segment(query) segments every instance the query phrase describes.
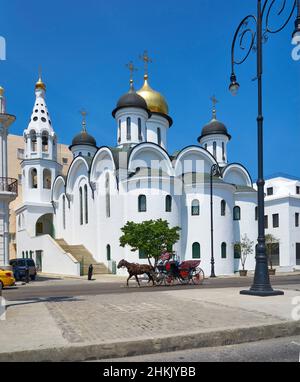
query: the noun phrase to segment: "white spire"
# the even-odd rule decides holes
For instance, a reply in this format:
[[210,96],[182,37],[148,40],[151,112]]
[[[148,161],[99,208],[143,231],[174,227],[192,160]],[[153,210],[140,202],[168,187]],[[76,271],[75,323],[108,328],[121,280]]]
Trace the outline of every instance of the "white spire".
[[35,86],[35,92],[36,98],[32,113],[29,124],[27,130],[25,130],[25,134],[30,132],[32,129],[36,131],[36,133],[47,131],[51,134],[54,134],[52,123],[47,107],[45,99],[45,95],[46,87],[42,80],[40,76],[38,81]]
[[35,94],[36,98],[28,127],[24,132],[24,137],[26,141],[26,158],[45,158],[52,160],[56,160],[56,147],[55,143],[56,139],[55,133],[53,129],[51,119],[47,107],[45,99],[46,86],[43,82],[40,75],[35,87]]

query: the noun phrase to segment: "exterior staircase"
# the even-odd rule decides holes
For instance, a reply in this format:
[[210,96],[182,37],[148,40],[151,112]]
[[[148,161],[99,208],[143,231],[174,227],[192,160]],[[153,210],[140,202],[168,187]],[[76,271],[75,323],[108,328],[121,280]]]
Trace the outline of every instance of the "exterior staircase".
[[93,274],[107,274],[111,273],[107,267],[103,263],[99,263],[95,260],[90,252],[82,245],[68,245],[64,239],[55,239],[56,243],[66,252],[71,254],[81,265],[81,275],[87,275],[89,266],[91,263],[93,266]]

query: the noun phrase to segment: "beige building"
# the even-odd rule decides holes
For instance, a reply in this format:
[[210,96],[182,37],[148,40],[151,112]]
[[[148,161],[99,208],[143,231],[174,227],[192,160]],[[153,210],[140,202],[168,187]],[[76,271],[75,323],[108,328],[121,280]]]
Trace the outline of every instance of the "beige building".
[[[10,234],[10,258],[16,257],[16,217],[15,213],[16,209],[20,207],[22,203],[22,178],[21,163],[24,158],[24,140],[23,136],[13,135],[8,135],[8,177],[18,179],[18,197],[14,201],[10,203],[10,226],[9,230]],[[57,155],[58,161],[62,166],[62,172],[65,176],[73,158],[73,156],[67,145],[62,144],[58,144],[58,150]]]

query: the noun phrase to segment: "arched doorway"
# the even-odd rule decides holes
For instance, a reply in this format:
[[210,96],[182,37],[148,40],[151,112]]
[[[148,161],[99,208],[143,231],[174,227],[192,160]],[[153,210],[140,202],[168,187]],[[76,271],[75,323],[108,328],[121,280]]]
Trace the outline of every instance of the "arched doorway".
[[36,223],[35,230],[36,236],[48,234],[52,237],[56,236],[55,235],[54,233],[53,218],[53,214],[46,214],[44,215],[43,215],[38,219]]

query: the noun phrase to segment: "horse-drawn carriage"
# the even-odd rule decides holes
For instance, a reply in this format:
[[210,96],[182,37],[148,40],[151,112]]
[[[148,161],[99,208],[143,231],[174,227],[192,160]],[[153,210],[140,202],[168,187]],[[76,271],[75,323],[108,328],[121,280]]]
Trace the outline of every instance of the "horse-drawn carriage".
[[192,283],[196,285],[203,283],[204,279],[204,271],[199,267],[200,263],[200,260],[186,260],[182,262],[179,262],[174,254],[170,253],[166,253],[161,255],[157,263],[155,271],[156,271],[156,283],[159,285],[165,284],[166,285],[172,285],[179,281],[182,284],[187,284]]
[[139,286],[140,286],[138,275],[142,275],[147,274],[150,283],[151,280],[153,284],[162,285],[172,285],[179,281],[182,284],[188,284],[192,282],[193,284],[198,285],[204,281],[204,271],[199,266],[201,260],[188,260],[181,262],[178,261],[175,254],[171,253],[165,253],[160,256],[155,267],[151,265],[145,264],[130,263],[123,259],[118,263],[118,268],[126,267],[129,274],[127,281],[127,287],[130,278],[134,276]]

